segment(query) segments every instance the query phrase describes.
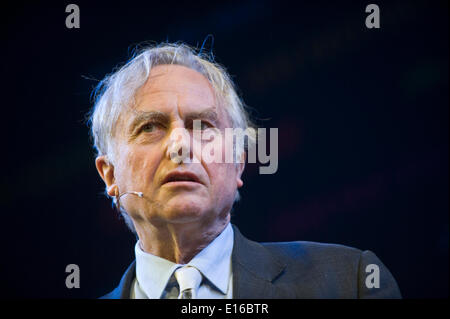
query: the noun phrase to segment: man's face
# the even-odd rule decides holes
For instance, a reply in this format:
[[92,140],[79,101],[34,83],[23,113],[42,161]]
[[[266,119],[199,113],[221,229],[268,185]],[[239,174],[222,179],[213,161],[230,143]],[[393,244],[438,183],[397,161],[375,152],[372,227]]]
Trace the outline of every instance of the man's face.
[[[134,222],[149,221],[154,224],[161,223],[211,222],[229,219],[228,213],[232,206],[237,188],[242,186],[241,176],[243,165],[238,166],[233,163],[206,163],[201,157],[201,152],[195,152],[192,146],[194,120],[202,120],[201,130],[216,128],[223,132],[226,127],[232,127],[224,108],[217,103],[212,86],[203,75],[187,67],[176,65],[162,65],[152,68],[149,79],[144,86],[139,89],[135,97],[135,105],[125,111],[117,125],[115,138],[116,146],[114,166],[106,161],[104,157],[98,157],[96,164],[100,174],[108,187],[108,193],[112,196],[129,191],[143,192],[144,198],[128,195],[121,197],[120,201]],[[172,144],[171,133],[179,128],[188,130],[187,138],[181,139],[179,143],[190,144],[190,163],[176,163],[171,160],[169,151]],[[222,150],[225,146],[224,141],[215,140],[222,143]],[[197,163],[191,161],[196,157]]]

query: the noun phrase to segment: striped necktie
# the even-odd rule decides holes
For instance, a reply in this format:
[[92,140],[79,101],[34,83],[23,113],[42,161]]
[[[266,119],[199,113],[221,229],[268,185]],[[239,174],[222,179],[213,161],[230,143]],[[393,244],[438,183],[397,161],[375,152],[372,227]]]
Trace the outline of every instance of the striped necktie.
[[198,289],[202,280],[202,276],[200,272],[194,267],[189,265],[177,269],[175,272],[175,278],[177,279],[180,289],[180,293],[177,299],[196,299],[197,295]]

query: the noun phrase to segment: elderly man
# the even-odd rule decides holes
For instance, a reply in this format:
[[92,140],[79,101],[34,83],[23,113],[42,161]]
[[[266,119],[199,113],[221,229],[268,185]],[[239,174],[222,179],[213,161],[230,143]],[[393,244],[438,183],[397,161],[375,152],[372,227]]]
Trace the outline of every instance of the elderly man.
[[[399,298],[400,293],[396,283],[389,271],[373,253],[343,246],[308,242],[270,243],[261,244],[246,239],[230,221],[230,212],[243,184],[241,177],[244,167],[245,149],[225,141],[223,133],[227,128],[249,129],[251,124],[242,102],[237,95],[230,77],[222,67],[184,44],[163,44],[158,46],[145,48],[125,65],[102,81],[98,87],[96,101],[91,117],[93,139],[97,150],[96,167],[106,185],[107,193],[114,201],[129,227],[139,237],[135,247],[135,261],[129,266],[117,287],[103,298],[132,298],[136,299],[181,298]],[[231,163],[225,160],[205,161],[201,148],[188,147],[196,143],[204,146],[213,142],[215,151],[232,148],[240,159]],[[214,138],[198,140],[196,133],[213,132]],[[173,133],[180,130],[185,133],[174,137]],[[250,143],[256,138],[251,134],[247,137]]]

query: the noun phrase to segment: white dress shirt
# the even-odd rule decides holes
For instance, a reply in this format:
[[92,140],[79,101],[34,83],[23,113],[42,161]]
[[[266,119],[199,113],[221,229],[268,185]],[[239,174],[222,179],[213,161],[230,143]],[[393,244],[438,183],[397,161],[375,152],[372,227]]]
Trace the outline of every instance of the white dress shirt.
[[[234,240],[233,230],[230,223],[229,223],[218,237],[217,237],[207,246],[201,251],[187,264],[196,267],[204,277],[197,293],[197,298],[202,299],[232,299],[232,269],[231,256]],[[131,287],[130,297],[133,299],[148,299],[171,298],[177,298],[178,290],[174,273],[177,268],[184,266],[145,252],[141,249],[138,241],[135,246],[136,266],[136,276]]]

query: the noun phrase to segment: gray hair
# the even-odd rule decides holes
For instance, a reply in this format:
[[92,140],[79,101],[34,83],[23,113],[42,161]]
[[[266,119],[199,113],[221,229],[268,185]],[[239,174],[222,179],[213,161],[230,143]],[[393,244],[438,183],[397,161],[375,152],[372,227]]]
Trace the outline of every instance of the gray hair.
[[[185,66],[202,74],[211,84],[218,102],[224,107],[233,127],[248,130],[248,148],[256,143],[256,135],[242,99],[238,96],[233,82],[224,67],[215,62],[212,54],[203,53],[183,43],[161,43],[163,44],[146,46],[136,52],[130,60],[112,73],[105,76],[93,91],[94,101],[94,106],[89,116],[89,121],[94,146],[97,152],[97,156],[105,155],[109,162],[115,163],[115,148],[114,141],[116,134],[116,128],[118,120],[126,108],[135,105],[135,96],[139,88],[145,84],[148,79],[152,67],[172,64]],[[133,225],[127,214],[121,208],[121,213],[129,227],[134,231]],[[239,195],[237,191],[235,201],[239,199]]]

